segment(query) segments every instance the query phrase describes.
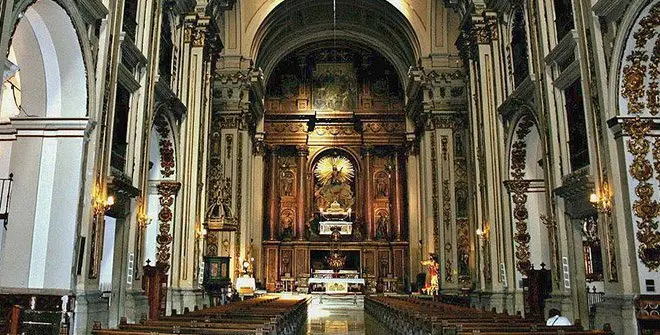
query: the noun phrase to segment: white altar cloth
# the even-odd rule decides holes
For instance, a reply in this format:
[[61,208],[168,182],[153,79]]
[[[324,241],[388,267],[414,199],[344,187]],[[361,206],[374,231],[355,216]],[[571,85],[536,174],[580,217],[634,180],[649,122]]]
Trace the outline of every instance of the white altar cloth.
[[326,293],[347,293],[350,284],[359,284],[364,285],[366,281],[362,278],[310,278],[308,281],[309,284],[323,284],[326,290]]

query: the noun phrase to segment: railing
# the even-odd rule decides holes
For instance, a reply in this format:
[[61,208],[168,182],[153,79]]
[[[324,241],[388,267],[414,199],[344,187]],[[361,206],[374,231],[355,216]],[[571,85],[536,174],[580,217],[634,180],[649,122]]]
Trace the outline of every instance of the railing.
[[8,228],[7,227],[8,221],[9,211],[11,200],[11,189],[13,181],[13,173],[10,173],[8,178],[0,178],[0,221],[2,221],[4,229]]
[[589,313],[589,325],[590,329],[595,329],[595,320],[596,312],[595,305],[603,301],[603,298],[605,294],[604,292],[597,292],[594,285],[590,291],[587,286],[587,297]]

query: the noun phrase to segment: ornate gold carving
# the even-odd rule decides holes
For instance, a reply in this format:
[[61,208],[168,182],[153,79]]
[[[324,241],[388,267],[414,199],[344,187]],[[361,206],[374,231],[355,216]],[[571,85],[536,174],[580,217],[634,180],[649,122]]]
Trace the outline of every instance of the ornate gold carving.
[[470,287],[469,283],[471,283],[471,272],[469,267],[470,249],[470,232],[468,218],[459,218],[456,220],[457,230],[457,242],[458,264],[458,279],[463,287]]
[[180,182],[163,181],[158,184],[157,187],[161,209],[158,215],[160,225],[159,226],[159,234],[156,240],[158,244],[157,251],[157,265],[163,265],[166,273],[170,267],[169,261],[171,256],[170,251],[170,245],[172,241],[172,236],[170,232],[171,226],[170,222],[173,218],[171,207],[174,203],[174,198],[181,186]]
[[464,120],[460,117],[455,115],[436,115],[431,116],[430,121],[434,129],[457,129],[459,124],[464,124]]
[[364,122],[363,125],[366,132],[378,133],[382,132],[387,133],[401,133],[405,132],[405,123],[401,122]]
[[516,230],[513,240],[517,243],[515,247],[516,267],[522,274],[526,274],[531,267],[529,246],[530,238],[527,228],[528,211],[526,207],[527,197],[527,192],[529,185],[529,181],[524,180],[526,163],[526,145],[525,138],[530,133],[530,129],[534,124],[533,118],[529,115],[525,115],[520,120],[517,126],[516,135],[516,140],[512,143],[510,173],[512,179],[505,183],[511,193],[512,201],[514,205],[513,213],[515,222]]
[[653,148],[653,152],[652,152],[654,160],[654,167],[657,175],[656,178],[660,183],[660,137],[656,137],[654,141]]
[[193,30],[192,33],[192,41],[193,47],[204,47],[206,40],[206,29],[204,26],[203,28],[198,27],[198,28]]
[[436,149],[436,138],[435,133],[433,130],[431,133],[431,156],[432,178],[432,196],[433,218],[433,235],[434,247],[436,250],[440,250],[439,239],[439,204],[438,179],[437,174],[438,166]]
[[317,164],[314,173],[317,178],[322,185],[326,185],[331,183],[335,183],[339,184],[348,182],[354,178],[354,169],[352,163],[347,158],[340,156],[332,157],[331,155],[320,159]]
[[307,133],[307,125],[303,122],[271,122],[265,123],[264,127],[267,134],[277,134],[298,133]]
[[443,202],[443,219],[445,224],[445,228],[448,229],[451,224],[451,202],[450,183],[450,179],[444,179],[443,182],[442,198]]
[[448,137],[443,135],[442,137],[441,135],[441,139],[442,157],[443,161],[447,161],[448,157]]
[[448,282],[453,282],[453,278],[452,267],[453,264],[452,259],[453,259],[452,254],[452,245],[450,242],[446,242],[444,246],[445,256],[445,281]]
[[655,219],[659,212],[660,205],[657,201],[653,200],[654,188],[649,181],[653,176],[653,169],[647,156],[651,149],[650,141],[647,136],[652,126],[652,120],[644,119],[637,118],[625,121],[624,126],[630,137],[627,143],[628,150],[634,157],[629,171],[631,175],[638,183],[635,187],[635,193],[638,199],[634,200],[633,205],[633,214],[640,219],[636,222],[638,230],[637,238],[640,243],[638,250],[638,255],[641,261],[652,271],[657,270],[660,266],[660,232],[657,231],[658,223]]
[[325,135],[340,136],[354,135],[357,134],[353,126],[318,126],[314,129],[316,134],[321,136]]
[[242,201],[242,163],[243,143],[244,133],[242,132],[238,134],[236,167],[237,171],[236,182],[236,215],[235,215],[237,227],[234,237],[235,249],[234,259],[236,260],[234,263],[234,272],[237,277],[240,273],[241,266],[240,257],[241,241],[240,243],[241,233],[240,225],[241,223]]
[[[642,18],[639,22],[639,28],[632,35],[635,41],[635,47],[626,58],[626,64],[623,69],[622,96],[628,100],[628,109],[630,114],[641,114],[647,112],[655,117],[660,111],[660,93],[658,82],[660,75],[660,53],[657,52],[660,41],[658,37],[657,29],[660,24],[660,3],[656,3],[651,9],[648,15]],[[654,50],[653,54],[649,56],[648,49]],[[647,45],[651,42],[651,47]],[[646,77],[648,71],[649,78]],[[643,100],[646,96],[646,102]]]

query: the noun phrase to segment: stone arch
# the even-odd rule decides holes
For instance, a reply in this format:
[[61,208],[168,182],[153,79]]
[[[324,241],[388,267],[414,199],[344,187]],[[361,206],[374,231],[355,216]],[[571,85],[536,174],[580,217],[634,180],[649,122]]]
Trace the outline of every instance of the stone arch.
[[[406,27],[406,33],[415,46],[417,56],[426,53],[416,36],[424,34],[427,28],[413,6],[406,0],[387,0],[379,2],[378,6],[382,6],[392,15],[397,16]],[[288,2],[284,0],[269,0],[260,5],[253,17],[250,18],[246,27],[245,41],[251,45],[243,47],[248,50],[253,59],[256,59],[263,40],[264,30],[264,23],[280,6],[280,8]],[[294,2],[289,0],[288,3]]]
[[510,194],[512,222],[512,243],[514,247],[514,262],[516,271],[515,276],[517,283],[533,265],[537,269],[542,262],[548,265],[552,262],[552,248],[549,231],[544,228],[543,218],[546,214],[546,201],[545,178],[543,166],[544,148],[537,121],[531,112],[525,108],[517,115],[512,124],[508,149],[509,180],[505,182]]
[[622,21],[622,32],[616,41],[611,70],[611,91],[615,93],[611,95],[610,100],[617,109],[609,117],[615,116],[624,135],[616,139],[621,144],[620,157],[626,157],[612,168],[622,170],[621,191],[616,193],[617,185],[614,194],[623,209],[616,212],[627,225],[626,229],[636,237],[633,244],[629,248],[634,251],[636,261],[632,262],[637,269],[639,281],[639,289],[642,294],[651,294],[640,278],[660,280],[660,256],[660,233],[657,228],[658,214],[651,209],[658,204],[658,195],[657,191],[660,187],[660,167],[657,163],[660,145],[660,140],[657,136],[657,123],[660,118],[660,104],[657,85],[658,81],[656,64],[660,61],[657,48],[660,38],[660,1],[656,0],[637,1],[628,9]]
[[[407,72],[410,66],[416,64],[422,53],[417,33],[406,16],[389,2],[378,0],[355,3],[351,6],[359,5],[369,15],[377,16],[383,20],[378,27],[366,27],[363,22],[358,21],[362,18],[342,19],[338,17],[336,33],[330,33],[333,29],[332,19],[313,23],[308,26],[296,25],[289,19],[291,10],[312,12],[322,10],[332,11],[332,3],[325,1],[316,1],[302,0],[293,7],[294,1],[286,1],[278,0],[272,2],[270,6],[262,5],[260,12],[263,17],[258,28],[247,28],[255,30],[254,37],[248,36],[252,43],[250,50],[250,55],[263,70],[266,78],[278,62],[286,55],[293,50],[310,43],[334,38],[347,40],[363,44],[381,52],[395,67],[404,88],[407,81]],[[338,0],[337,5],[338,11],[342,6],[344,0]],[[281,34],[288,34],[285,38]],[[287,41],[284,45],[280,41]]]
[[[18,65],[12,94],[3,94],[2,118],[10,118],[9,125],[16,130],[15,140],[0,142],[0,173],[14,172],[15,189],[20,190],[14,194],[14,209],[10,215],[10,222],[22,222],[4,233],[5,249],[0,250],[0,265],[8,276],[0,276],[0,286],[71,289],[73,281],[71,271],[74,255],[71,245],[75,245],[76,232],[82,198],[84,176],[81,172],[85,158],[86,147],[84,140],[88,126],[88,108],[93,100],[88,93],[93,91],[93,80],[86,73],[94,66],[89,62],[90,48],[79,42],[86,32],[79,13],[68,10],[76,5],[48,0],[17,2],[12,18],[15,24],[8,54],[11,61]],[[19,89],[23,94],[13,94]]]
[[[76,117],[88,116],[93,119],[98,117],[93,113],[96,102],[95,94],[88,94],[95,91],[95,63],[94,54],[88,40],[87,25],[78,9],[78,5],[72,0],[21,0],[14,3],[13,10],[10,18],[14,24],[12,28],[12,36],[10,40],[8,54],[15,42],[16,31],[24,20],[30,20],[27,14],[29,10],[36,10],[41,18],[46,18],[45,24],[48,32],[58,32],[47,38],[54,41],[58,52],[58,62],[61,67],[63,63],[76,71],[77,80],[84,82],[85,86],[79,85],[64,92],[68,96],[73,93],[80,94],[84,91],[85,97],[84,103],[80,104],[78,100],[65,101],[65,107],[72,106],[77,112],[84,108],[86,112],[75,114]],[[71,84],[70,79],[66,84]],[[64,43],[68,48],[64,49]],[[78,67],[81,62],[82,68]],[[66,76],[71,78],[70,73]],[[69,55],[74,57],[65,57]],[[74,54],[66,54],[72,52]]]

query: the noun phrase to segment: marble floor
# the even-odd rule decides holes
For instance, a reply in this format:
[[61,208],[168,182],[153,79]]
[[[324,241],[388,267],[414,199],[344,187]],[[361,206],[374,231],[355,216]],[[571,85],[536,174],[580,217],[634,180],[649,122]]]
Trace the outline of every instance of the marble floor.
[[364,300],[362,296],[342,296],[314,295],[312,303],[308,306],[308,319],[306,324],[302,329],[300,335],[309,334],[324,334],[369,335],[389,335],[392,333],[380,324],[373,318],[364,311]]

